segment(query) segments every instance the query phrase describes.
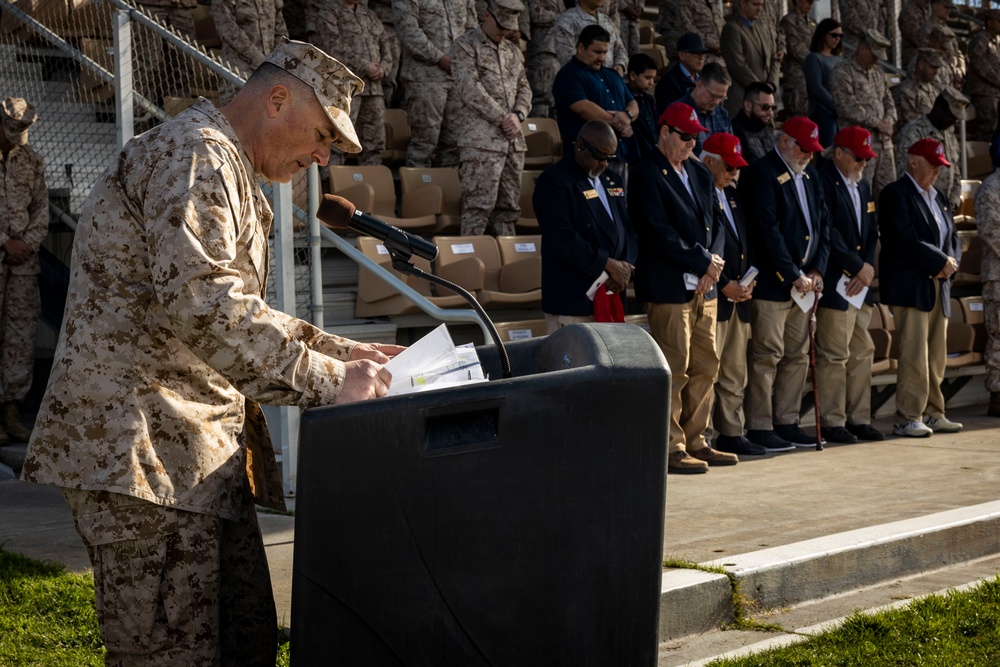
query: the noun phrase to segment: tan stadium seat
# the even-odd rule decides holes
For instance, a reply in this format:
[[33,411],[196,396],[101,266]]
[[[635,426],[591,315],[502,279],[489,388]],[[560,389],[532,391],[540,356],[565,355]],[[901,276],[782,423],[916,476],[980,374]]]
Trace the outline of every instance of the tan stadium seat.
[[406,152],[411,136],[410,128],[406,111],[402,109],[391,108],[385,110],[384,124],[386,132],[386,144],[383,153],[383,164],[388,166],[405,161]]
[[957,235],[963,252],[958,269],[954,276],[953,284],[957,286],[964,285],[976,285],[981,283],[981,267],[982,249],[981,240],[977,231],[958,231]]
[[538,302],[533,304],[529,307],[541,307],[541,235],[519,235],[517,236],[497,236],[496,240],[501,258],[502,271],[501,276],[501,290],[507,292],[520,292],[538,291]]
[[967,168],[967,175],[969,179],[981,179],[991,174],[993,170],[992,163],[989,153],[989,142],[981,141],[966,141]]
[[528,117],[521,126],[522,132],[529,146],[525,156],[524,169],[543,169],[557,161],[561,158],[563,150],[562,139],[555,119]]
[[951,368],[975,365],[982,362],[982,354],[974,351],[975,333],[973,326],[962,322],[949,321],[947,328],[947,352],[946,367]]
[[[968,296],[958,299],[958,310],[961,315],[964,322],[972,326],[975,332],[975,339],[973,350],[979,353],[984,353],[986,348],[987,334],[985,323],[983,298],[980,296]],[[956,310],[953,303],[952,311],[954,319]]]
[[653,60],[659,73],[663,73],[669,66],[669,61],[664,47],[658,44],[640,44],[639,48],[640,52],[650,56]]
[[[537,289],[531,289],[530,275],[516,264],[506,267],[502,265],[497,240],[490,236],[435,236],[433,242],[440,248],[436,264],[436,273],[474,293],[484,308],[531,308],[540,303],[541,293],[539,278]],[[525,291],[506,291],[523,289]]]
[[898,367],[899,350],[898,339],[895,335],[895,330],[894,321],[889,306],[882,304],[876,304],[875,308],[879,309],[879,317],[882,324],[882,328],[888,332],[890,336],[890,340],[889,359],[892,372],[895,372]]
[[975,217],[974,206],[974,200],[976,193],[982,182],[981,180],[968,179],[970,180],[961,180],[961,208],[958,213],[964,216]]
[[874,352],[872,370],[872,376],[892,372],[893,365],[890,359],[890,351],[892,339],[890,332],[885,329],[882,320],[882,312],[877,306],[872,308],[872,316],[869,325],[869,333],[874,345]]
[[546,335],[546,324],[544,319],[537,319],[533,320],[527,320],[504,322],[497,322],[495,325],[502,341],[505,342],[510,342],[540,337]]
[[[368,270],[362,267],[359,272],[355,317],[360,318],[409,314],[421,312],[418,306],[400,294],[391,286],[380,280]],[[382,265],[438,307],[447,308],[464,307],[467,303],[464,298],[449,291],[443,296],[433,296],[428,281],[411,276],[407,276],[392,269],[390,256],[382,244],[376,239],[368,237],[358,237],[358,247],[366,256]],[[431,273],[430,263],[422,258],[414,257],[410,259],[416,267],[426,272]]]
[[438,226],[437,215],[427,215],[409,218],[397,217],[395,187],[391,171],[384,165],[376,166],[330,166],[330,192],[351,201],[358,210],[375,216],[406,231],[419,234],[432,233]]
[[[415,217],[431,214],[438,216],[438,225],[434,233],[442,234],[459,233],[461,228],[462,191],[458,172],[453,168],[422,168],[400,167],[399,173],[401,192],[401,212],[404,217]],[[441,193],[431,196],[432,191]]]
[[639,39],[640,45],[654,44],[656,35],[653,22],[648,19],[639,19],[638,23],[639,33]]

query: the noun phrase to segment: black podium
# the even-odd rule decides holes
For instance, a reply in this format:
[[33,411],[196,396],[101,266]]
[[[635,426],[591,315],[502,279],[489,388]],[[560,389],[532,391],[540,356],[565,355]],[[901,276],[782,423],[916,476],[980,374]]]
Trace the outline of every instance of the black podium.
[[[291,631],[292,666],[512,666],[656,665],[661,572],[670,379],[665,359],[650,336],[636,326],[594,324],[569,326],[550,336],[509,344],[512,378],[305,412],[301,422],[297,485]],[[477,349],[485,370],[492,378],[501,376],[495,348]]]

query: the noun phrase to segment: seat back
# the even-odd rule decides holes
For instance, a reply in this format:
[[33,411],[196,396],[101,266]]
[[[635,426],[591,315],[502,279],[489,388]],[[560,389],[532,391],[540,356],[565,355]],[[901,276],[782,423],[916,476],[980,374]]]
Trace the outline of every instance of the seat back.
[[556,120],[550,118],[532,117],[528,117],[522,124],[522,132],[527,139],[532,134],[541,132],[549,135],[551,155],[557,160],[562,156],[563,147],[563,143]]
[[[331,165],[329,169],[330,173],[330,191],[334,194],[339,195],[351,200],[362,212],[378,216],[396,217],[396,198],[395,187],[391,171],[385,165],[369,166],[339,166]],[[363,200],[357,201],[352,195],[361,190],[366,185],[371,187],[374,193],[374,200],[369,211]]]
[[499,275],[502,263],[496,240],[491,236],[435,236],[432,241],[440,248],[437,260],[438,268],[474,257],[483,263],[484,270],[483,289],[499,292]]
[[496,327],[502,341],[507,342],[535,338],[546,335],[546,325],[544,319],[536,319],[534,320],[527,320],[504,322],[497,322]]
[[386,148],[392,151],[394,161],[399,161],[405,159],[406,151],[411,138],[411,132],[406,111],[402,109],[385,108],[384,124],[387,129]]
[[442,168],[427,168],[399,167],[401,197],[404,207],[409,194],[425,187],[433,185],[440,188],[444,196],[441,214],[453,216],[461,216],[462,193],[459,175],[456,169],[450,167]]

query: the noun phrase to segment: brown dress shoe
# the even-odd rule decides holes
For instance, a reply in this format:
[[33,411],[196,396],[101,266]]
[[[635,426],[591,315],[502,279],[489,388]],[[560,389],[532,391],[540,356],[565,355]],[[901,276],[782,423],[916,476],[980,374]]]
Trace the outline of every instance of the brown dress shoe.
[[696,474],[708,472],[708,464],[702,461],[691,457],[685,450],[679,450],[668,455],[668,472],[680,474]]
[[732,453],[722,452],[708,446],[689,452],[689,456],[704,462],[711,466],[725,466],[734,465],[739,462],[738,456]]

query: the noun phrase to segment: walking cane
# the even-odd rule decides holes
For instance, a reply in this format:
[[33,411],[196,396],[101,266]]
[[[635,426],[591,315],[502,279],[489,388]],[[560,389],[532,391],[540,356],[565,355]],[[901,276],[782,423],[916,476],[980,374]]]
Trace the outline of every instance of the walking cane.
[[817,294],[810,311],[809,322],[809,338],[811,370],[811,376],[815,414],[816,442],[816,451],[823,451],[821,432],[820,413],[818,395],[818,387],[816,367],[816,346],[815,342],[816,326],[816,314],[819,298]]

